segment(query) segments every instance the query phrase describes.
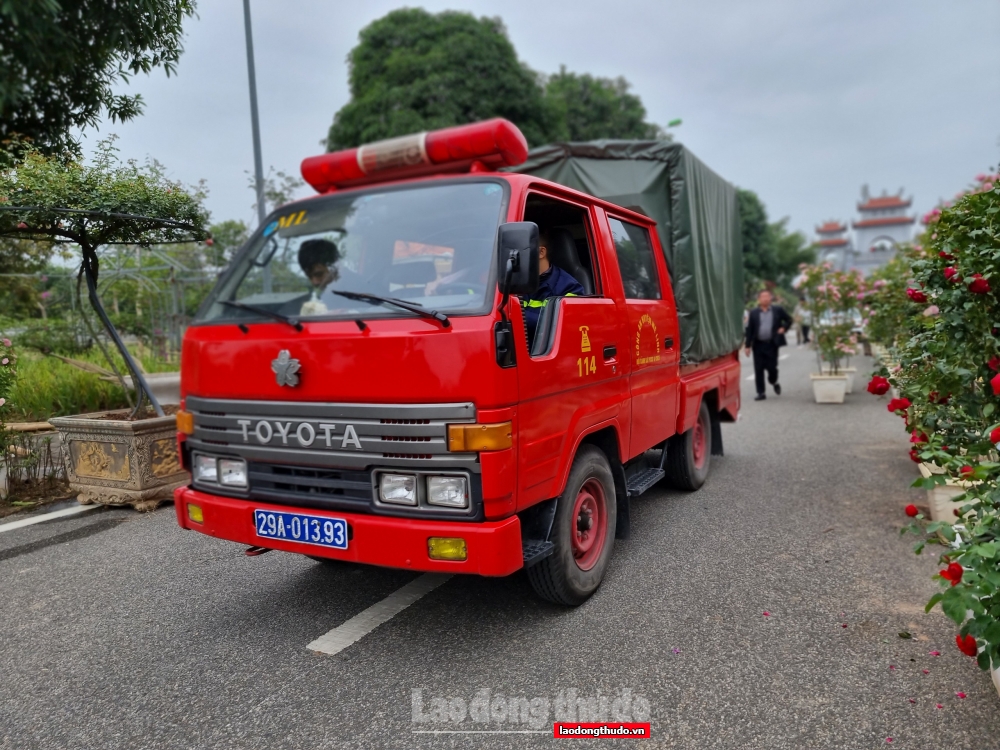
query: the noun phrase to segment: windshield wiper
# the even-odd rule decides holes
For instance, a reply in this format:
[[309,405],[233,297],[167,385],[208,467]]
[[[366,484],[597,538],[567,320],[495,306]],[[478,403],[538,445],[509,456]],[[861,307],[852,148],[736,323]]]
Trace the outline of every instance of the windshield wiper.
[[303,326],[298,319],[287,316],[259,307],[232,300],[218,300],[221,304],[245,310],[269,317],[294,327],[296,331],[303,331]]
[[436,320],[441,323],[445,329],[451,326],[448,316],[436,310],[424,308],[417,303],[413,303],[394,298],[381,296],[372,294],[328,289],[332,293],[354,300],[365,301],[374,304],[388,304],[417,314],[423,317]]

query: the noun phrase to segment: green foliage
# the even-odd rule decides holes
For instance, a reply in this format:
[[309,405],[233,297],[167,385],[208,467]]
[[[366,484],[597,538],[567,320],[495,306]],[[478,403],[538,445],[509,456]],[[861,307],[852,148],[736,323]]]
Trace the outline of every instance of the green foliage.
[[119,162],[113,137],[100,141],[91,165],[74,159],[69,162],[34,151],[27,152],[20,160],[0,171],[0,206],[12,209],[0,211],[0,235],[42,241],[69,242],[92,249],[108,243],[153,244],[206,236],[207,211],[203,208],[204,191],[199,189],[191,191],[167,178],[163,167],[154,161],[141,166],[135,161]]
[[96,125],[103,112],[114,121],[128,121],[142,112],[141,96],[114,93],[117,85],[134,74],[150,72],[161,66],[169,76],[174,71],[181,52],[182,20],[194,14],[195,0],[17,0],[0,3],[0,136],[3,141],[17,135],[31,139],[37,149],[55,155],[77,147],[71,136],[75,129]]
[[224,266],[230,261],[235,253],[249,238],[249,229],[245,222],[238,220],[226,220],[212,225],[209,229],[213,243],[211,247],[212,251],[209,255],[213,264],[217,266]]
[[337,112],[326,143],[329,150],[351,147],[380,139],[502,116],[518,124],[530,144],[541,144],[549,139],[550,126],[537,76],[519,61],[500,18],[476,18],[470,14],[452,11],[432,14],[420,8],[395,10],[361,30],[359,44],[349,54],[351,101]]
[[40,305],[44,306],[44,298],[40,297],[41,292],[33,276],[43,271],[55,252],[52,243],[0,237],[0,309],[7,315],[19,317],[35,316],[40,314]]
[[77,321],[56,319],[19,321],[20,332],[14,335],[14,341],[19,347],[32,350],[44,354],[54,353],[66,356],[76,356],[88,350],[93,346],[93,342],[85,328]]
[[766,208],[759,197],[752,191],[738,188],[738,205],[740,214],[744,264],[745,291],[747,299],[753,299],[766,282],[771,282],[787,290],[801,265],[815,262],[815,250],[809,246],[806,237],[798,232],[788,232],[787,227],[788,217],[769,224]]
[[545,86],[545,97],[552,115],[551,138],[562,141],[583,141],[601,139],[629,139],[648,140],[665,139],[669,137],[660,126],[646,122],[646,111],[639,96],[629,93],[630,84],[621,76],[616,79],[596,78],[586,74],[569,73],[563,65],[558,73],[549,77]]
[[337,112],[326,142],[331,151],[391,137],[505,116],[519,127],[532,147],[555,140],[583,140],[604,138],[653,139],[668,137],[659,126],[645,122],[646,112],[639,97],[629,92],[630,85],[624,78],[606,79],[566,72],[565,66],[547,80],[519,61],[500,18],[476,18],[470,14],[452,11],[432,14],[422,9],[395,10],[361,30],[359,43],[349,54],[351,101]]
[[[53,358],[27,353],[18,362],[18,376],[8,400],[8,421],[43,421],[55,416],[64,416],[127,407],[129,403],[120,383],[101,380],[98,375],[84,371]],[[100,358],[91,354],[80,358],[95,362]]]
[[957,564],[963,569],[960,582],[941,581],[943,592],[930,600],[928,609],[936,604],[960,627],[960,634],[973,636],[983,650],[977,661],[981,668],[1000,667],[1000,465],[991,432],[997,425],[997,408],[1000,403],[1000,296],[1000,187],[984,177],[975,188],[952,205],[928,215],[929,224],[921,243],[907,254],[908,272],[899,271],[897,277],[912,280],[911,297],[923,293],[928,300],[909,300],[909,312],[893,353],[900,366],[895,372],[882,371],[912,404],[903,411],[916,458],[943,467],[946,476],[971,482],[958,507],[962,517],[960,525],[927,524],[927,544],[938,543],[937,532],[952,543],[941,557],[942,564]]
[[865,333],[870,341],[892,349],[902,343],[902,338],[908,335],[909,320],[914,311],[914,304],[906,295],[914,251],[912,246],[902,246],[889,262],[875,270],[869,278],[869,288],[863,309],[867,322]]
[[0,426],[1,428],[10,409],[9,403],[15,389],[17,381],[17,372],[16,365],[17,361],[11,341],[5,338],[0,341]]

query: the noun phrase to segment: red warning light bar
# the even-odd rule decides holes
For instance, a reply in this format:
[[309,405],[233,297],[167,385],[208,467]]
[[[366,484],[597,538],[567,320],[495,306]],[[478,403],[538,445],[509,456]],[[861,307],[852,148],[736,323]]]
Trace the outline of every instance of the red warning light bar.
[[320,193],[342,188],[437,173],[477,171],[492,171],[502,167],[520,164],[527,158],[527,141],[516,125],[502,117],[476,123],[385,140],[355,148],[304,159],[301,166],[302,177]]

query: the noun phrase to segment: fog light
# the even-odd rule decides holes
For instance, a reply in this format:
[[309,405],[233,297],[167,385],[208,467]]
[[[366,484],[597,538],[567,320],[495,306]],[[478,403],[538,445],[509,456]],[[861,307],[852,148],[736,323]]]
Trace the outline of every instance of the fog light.
[[380,478],[379,493],[382,502],[396,504],[415,506],[417,502],[416,487],[416,475],[382,474]]
[[210,456],[196,455],[194,461],[194,469],[193,476],[196,481],[211,482],[216,483],[218,479],[217,458]]
[[431,559],[444,560],[463,561],[467,559],[467,548],[466,541],[462,538],[429,537],[428,540],[428,555]]
[[200,506],[189,503],[187,505],[187,512],[188,518],[192,521],[200,524],[203,523],[203,512]]
[[219,459],[218,464],[218,473],[220,483],[225,486],[242,487],[248,487],[247,470],[245,461],[238,459]]
[[469,501],[466,478],[457,476],[428,476],[427,481],[427,504],[455,508],[468,508]]

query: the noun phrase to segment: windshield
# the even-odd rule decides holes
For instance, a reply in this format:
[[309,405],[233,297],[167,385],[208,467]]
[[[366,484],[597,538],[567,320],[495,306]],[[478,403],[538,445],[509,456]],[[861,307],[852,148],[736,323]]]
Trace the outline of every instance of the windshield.
[[201,321],[231,320],[240,322],[270,319],[263,313],[291,318],[318,319],[416,315],[396,306],[342,296],[335,292],[400,299],[424,309],[451,313],[477,311],[486,308],[495,239],[505,201],[505,191],[500,183],[483,181],[431,185],[330,197],[289,206],[277,212],[234,262],[233,267],[218,284],[198,315]]

